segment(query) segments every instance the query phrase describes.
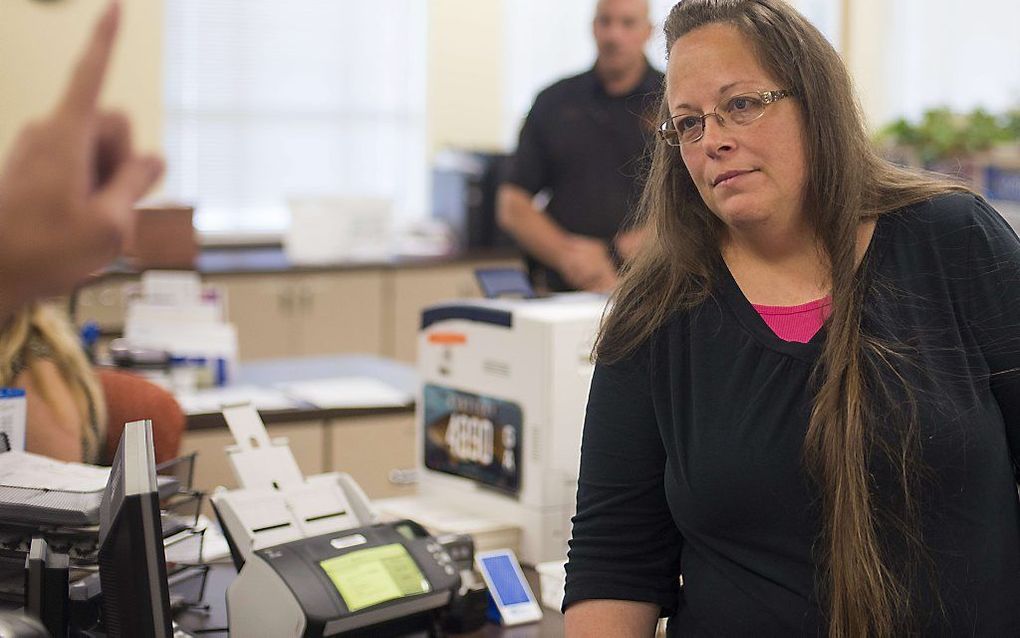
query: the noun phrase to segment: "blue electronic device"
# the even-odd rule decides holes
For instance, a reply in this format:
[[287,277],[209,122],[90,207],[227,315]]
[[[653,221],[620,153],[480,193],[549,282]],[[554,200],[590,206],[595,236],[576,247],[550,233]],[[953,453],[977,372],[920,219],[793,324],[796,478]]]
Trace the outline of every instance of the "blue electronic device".
[[533,594],[514,553],[509,549],[496,550],[476,553],[475,562],[489,589],[492,601],[498,613],[498,618],[492,619],[506,626],[540,621],[542,617],[541,607]]
[[536,293],[524,271],[514,268],[484,268],[475,270],[475,275],[484,297],[489,298],[513,297],[529,299],[537,297]]

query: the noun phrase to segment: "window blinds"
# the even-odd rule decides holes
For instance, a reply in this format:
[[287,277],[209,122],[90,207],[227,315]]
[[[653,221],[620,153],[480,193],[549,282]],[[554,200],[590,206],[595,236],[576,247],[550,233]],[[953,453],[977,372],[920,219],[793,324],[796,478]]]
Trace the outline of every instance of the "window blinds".
[[196,204],[196,226],[204,232],[244,233],[282,231],[288,222],[287,198],[323,195],[391,197],[397,219],[423,215],[426,196],[425,98],[426,54],[426,5],[419,0],[367,2],[356,0],[169,0],[165,3],[164,98],[165,150],[168,162],[165,195]]

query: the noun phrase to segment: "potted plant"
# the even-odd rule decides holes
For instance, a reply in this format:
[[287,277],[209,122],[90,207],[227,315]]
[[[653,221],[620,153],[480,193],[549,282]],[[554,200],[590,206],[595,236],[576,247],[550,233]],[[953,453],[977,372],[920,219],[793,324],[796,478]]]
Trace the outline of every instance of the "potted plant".
[[956,113],[947,108],[937,108],[926,111],[917,123],[900,118],[880,130],[877,141],[883,146],[888,157],[898,162],[918,166],[964,179],[974,186],[981,186],[984,167],[991,163],[997,163],[996,158],[1020,154],[1020,109],[1001,115],[995,115],[979,107],[968,113]]

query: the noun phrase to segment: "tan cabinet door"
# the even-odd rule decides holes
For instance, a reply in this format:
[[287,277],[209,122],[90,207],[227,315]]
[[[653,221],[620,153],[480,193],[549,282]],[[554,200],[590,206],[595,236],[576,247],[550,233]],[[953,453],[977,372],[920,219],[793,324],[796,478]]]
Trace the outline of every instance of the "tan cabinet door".
[[227,294],[227,319],[236,326],[238,337],[239,361],[295,356],[297,348],[295,321],[300,276],[286,274],[254,275],[205,277],[206,283],[223,287]]
[[415,485],[395,481],[407,476],[415,465],[414,412],[400,414],[345,418],[334,420],[328,423],[327,437],[331,454],[331,470],[349,473],[372,499],[409,495],[416,492]]
[[295,336],[297,341],[296,354],[309,356],[344,353],[362,353],[378,355],[382,352],[383,275],[381,270],[367,269],[303,275],[296,291]]
[[475,268],[524,268],[520,259],[497,261],[464,262],[442,266],[398,269],[392,272],[392,329],[389,339],[387,355],[404,362],[415,363],[417,354],[417,340],[422,310],[427,306],[453,299],[479,297],[481,293],[474,275]]
[[[226,446],[234,444],[234,439],[228,429],[224,428],[186,431],[181,442],[180,455],[198,452],[193,480],[195,488],[206,492],[207,496],[218,486],[236,489],[237,483],[225,451]],[[287,437],[292,452],[302,472],[307,476],[323,472],[326,459],[326,447],[324,443],[324,424],[321,420],[266,426],[270,438]],[[207,500],[204,511],[208,515],[213,515]]]
[[137,285],[139,277],[105,278],[101,281],[87,286],[78,292],[76,303],[75,315],[72,319],[79,326],[88,321],[95,321],[102,329],[122,332],[126,313],[126,288]]

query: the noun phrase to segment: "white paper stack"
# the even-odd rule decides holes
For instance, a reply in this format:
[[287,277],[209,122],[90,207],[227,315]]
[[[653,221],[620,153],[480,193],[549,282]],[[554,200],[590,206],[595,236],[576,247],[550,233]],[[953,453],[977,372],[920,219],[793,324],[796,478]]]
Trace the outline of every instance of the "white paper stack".
[[[0,521],[5,523],[62,526],[86,526],[98,524],[100,503],[110,474],[110,468],[60,461],[27,452],[11,451],[0,455]],[[160,494],[176,491],[177,479],[159,476]]]
[[295,399],[309,403],[321,409],[344,408],[400,407],[409,405],[414,401],[411,395],[375,378],[358,376],[348,376],[310,380],[283,384],[277,386],[287,395]]
[[251,385],[238,385],[216,388],[201,389],[191,392],[177,393],[175,397],[183,410],[189,415],[221,412],[225,406],[247,403],[251,403],[259,410],[284,410],[299,407],[295,401],[279,390],[275,389]]

